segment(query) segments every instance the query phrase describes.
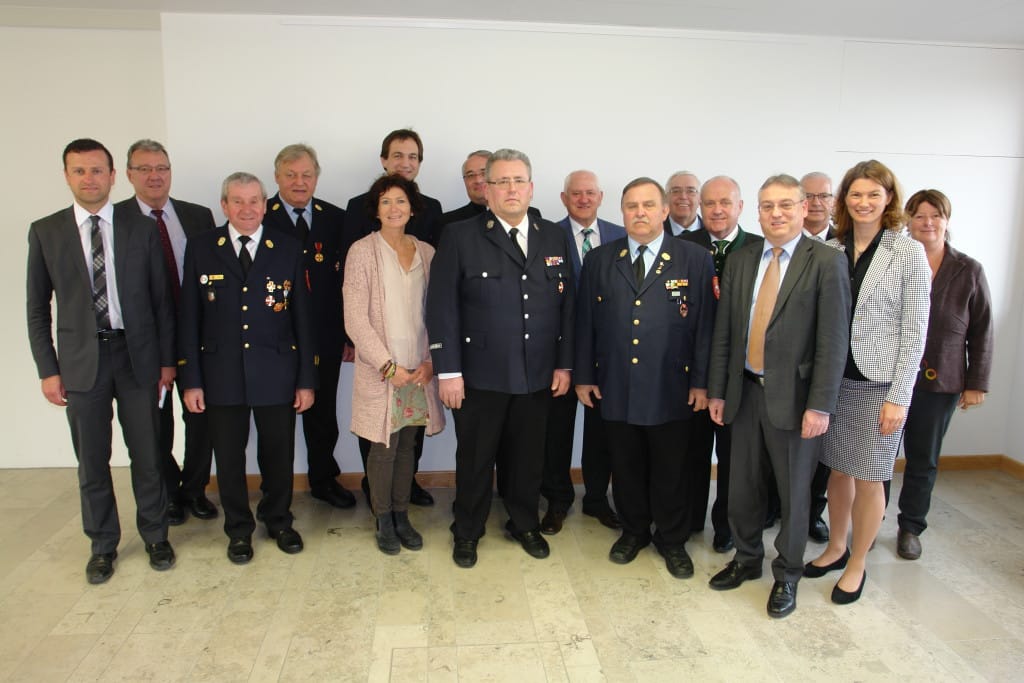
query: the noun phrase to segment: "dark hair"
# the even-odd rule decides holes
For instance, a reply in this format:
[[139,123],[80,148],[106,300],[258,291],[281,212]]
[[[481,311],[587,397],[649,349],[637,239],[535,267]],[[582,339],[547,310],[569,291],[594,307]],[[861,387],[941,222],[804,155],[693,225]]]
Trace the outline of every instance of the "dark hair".
[[661,197],[662,204],[665,205],[668,203],[667,197],[664,188],[657,181],[649,177],[639,177],[626,184],[622,191],[622,199],[631,190],[637,187],[645,185],[653,185],[658,191]]
[[416,183],[397,174],[380,176],[371,186],[367,195],[366,208],[367,214],[372,222],[379,227],[378,208],[380,197],[389,190],[396,187],[404,192],[409,202],[413,216],[421,212],[424,205]]
[[416,144],[418,148],[419,159],[422,163],[423,157],[423,145],[420,136],[414,131],[410,129],[397,129],[389,133],[383,140],[381,148],[380,158],[385,159],[389,156],[391,142],[398,140],[413,140]]
[[71,141],[65,148],[63,152],[62,160],[65,171],[67,167],[67,156],[71,153],[82,153],[94,151],[103,151],[107,158],[108,162],[108,166],[111,171],[114,169],[113,158],[109,150],[101,143],[93,139],[87,138],[82,138]]
[[[948,221],[951,215],[951,205],[950,201],[946,195],[937,189],[923,189],[913,194],[907,201],[905,206],[906,218],[908,225],[912,217],[917,211],[922,203],[927,203],[934,207],[939,213],[942,218]],[[951,235],[947,226],[944,239],[947,243],[951,240]]]
[[901,193],[897,179],[891,170],[881,162],[874,159],[860,162],[846,172],[836,194],[835,217],[835,237],[842,240],[854,225],[846,204],[846,198],[854,181],[861,179],[870,180],[882,186],[889,196],[889,201],[881,218],[881,228],[899,231],[904,223],[904,212],[902,206]]

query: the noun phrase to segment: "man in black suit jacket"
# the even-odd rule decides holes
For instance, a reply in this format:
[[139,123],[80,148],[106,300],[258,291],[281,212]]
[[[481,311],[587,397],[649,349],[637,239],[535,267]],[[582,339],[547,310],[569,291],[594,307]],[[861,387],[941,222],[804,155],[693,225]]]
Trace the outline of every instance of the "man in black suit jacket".
[[312,406],[316,384],[314,339],[301,243],[286,234],[261,225],[266,209],[266,193],[258,177],[238,171],[223,181],[221,204],[229,223],[190,240],[186,251],[179,335],[179,364],[186,405],[191,412],[207,412],[210,438],[217,464],[218,485],[225,516],[224,529],[229,538],[228,558],[239,565],[253,558],[251,536],[256,526],[249,506],[246,476],[246,454],[250,417],[254,417],[258,435],[257,458],[262,478],[258,515],[283,553],[298,553],[304,548],[301,537],[292,527],[292,504],[295,416]]
[[[132,484],[137,506],[137,525],[154,570],[170,569],[176,559],[167,538],[166,493],[160,472],[157,437],[158,419],[158,386],[170,391],[174,377],[174,311],[157,230],[151,222],[109,204],[109,194],[115,175],[111,153],[95,139],[77,139],[64,148],[64,175],[74,197],[74,205],[33,223],[28,234],[27,295],[28,336],[44,396],[53,404],[66,409],[78,466],[84,532],[91,540],[92,555],[85,569],[89,583],[103,583],[112,576],[120,537],[120,526],[110,473],[112,402],[117,399],[117,413],[131,461]],[[58,323],[55,346],[51,302],[56,294]]]
[[697,231],[703,228],[703,222],[698,212],[700,182],[696,175],[688,171],[678,171],[669,178],[666,185],[666,190],[669,200],[669,215],[664,222],[664,229],[666,233],[679,238],[684,233]]
[[549,554],[549,546],[539,531],[538,504],[543,469],[545,428],[551,397],[565,395],[571,384],[573,306],[575,291],[568,241],[555,224],[528,216],[527,210],[533,191],[529,159],[520,151],[505,149],[493,153],[487,165],[489,212],[451,227],[432,262],[426,318],[432,356],[442,402],[453,410],[457,437],[453,559],[459,567],[472,567],[477,559],[477,542],[484,533],[492,496],[492,474],[499,449],[505,455],[506,479],[503,501],[510,518],[505,527],[530,555],[541,559]]
[[[711,511],[711,518],[714,531],[713,550],[723,554],[734,547],[728,519],[731,429],[728,425],[722,426],[713,424],[708,412],[704,410],[695,415],[690,434],[688,446],[692,453],[689,463],[693,466],[687,473],[687,479],[690,483],[691,519],[691,533],[703,532],[710,489],[711,457],[713,450],[718,458],[716,498]],[[716,176],[706,182],[700,192],[704,221],[702,229],[682,233],[680,238],[708,249],[714,260],[716,274],[720,281],[727,258],[747,243],[763,243],[763,237],[744,232],[738,223],[743,206],[739,185],[728,176]]]
[[344,210],[314,196],[321,169],[314,148],[304,144],[292,144],[283,148],[275,158],[274,167],[278,193],[268,200],[264,224],[293,236],[303,245],[304,277],[300,282],[310,294],[318,364],[318,387],[313,405],[303,414],[302,423],[307,452],[307,476],[312,496],[338,508],[352,508],[356,502],[354,496],[337,481],[340,469],[334,455],[339,435],[337,412],[337,394],[340,369],[347,338],[343,326],[341,237],[345,216]]
[[576,392],[583,405],[592,406],[594,397],[599,399],[612,464],[614,498],[624,532],[610,549],[609,560],[621,564],[630,563],[652,538],[672,577],[689,578],[695,570],[684,545],[689,535],[689,505],[685,475],[688,452],[680,456],[679,446],[686,443],[693,412],[706,408],[707,369],[715,310],[713,262],[707,252],[691,244],[670,238],[662,227],[668,212],[666,195],[660,185],[650,178],[638,178],[625,186],[622,198],[623,220],[628,237],[599,247],[589,254],[582,269],[576,327]]
[[801,235],[807,204],[798,182],[789,175],[770,176],[760,188],[758,210],[765,242],[762,246],[748,245],[730,257],[721,283],[721,309],[716,321],[709,381],[709,409],[714,423],[734,425],[729,516],[737,551],[733,560],[709,581],[712,588],[725,591],[762,576],[764,515],[770,488],[765,479],[772,476],[782,501],[781,528],[775,543],[779,556],[771,563],[775,581],[767,605],[768,615],[780,619],[795,610],[797,581],[803,575],[811,481],[817,464],[818,444],[834,411],[848,351],[851,296],[845,259],[821,243]]
[[[188,238],[214,227],[213,215],[209,208],[170,197],[172,171],[167,152],[162,143],[142,138],[131,145],[127,155],[127,176],[135,191],[135,196],[114,205],[136,215],[150,217],[157,226],[168,275],[168,286],[173,295],[176,311],[180,305],[180,290],[185,247]],[[211,519],[217,516],[217,508],[206,498],[205,489],[209,482],[212,454],[207,433],[205,416],[182,410],[185,433],[185,452],[180,468],[173,455],[174,431],[173,398],[168,394],[163,400],[160,412],[159,438],[162,472],[168,495],[168,521],[172,526],[185,523],[187,509],[199,519]],[[177,383],[180,401],[184,389]]]
[[[397,174],[411,181],[416,181],[423,158],[423,145],[419,134],[410,129],[399,129],[390,132],[382,142],[380,159],[385,175]],[[354,242],[379,228],[371,219],[371,213],[367,211],[368,193],[363,193],[349,200],[346,210],[341,250],[341,261],[343,266],[348,250]],[[406,233],[432,245],[437,246],[437,223],[442,213],[440,201],[421,193],[420,198],[423,209],[411,217],[406,227]],[[433,505],[434,501],[430,493],[421,487],[414,477],[412,484],[410,503],[421,506]],[[416,436],[415,457],[415,468],[417,472],[423,449],[424,429],[419,429]],[[370,444],[369,440],[359,438],[360,453],[365,473]],[[362,482],[362,488],[369,504],[370,500],[368,481],[364,475]]]

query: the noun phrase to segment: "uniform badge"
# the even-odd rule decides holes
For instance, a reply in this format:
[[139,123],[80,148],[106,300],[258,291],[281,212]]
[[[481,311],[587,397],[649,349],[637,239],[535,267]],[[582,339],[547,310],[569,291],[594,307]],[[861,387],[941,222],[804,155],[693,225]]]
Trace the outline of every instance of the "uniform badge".
[[688,286],[688,279],[670,279],[665,282],[665,287],[669,290],[673,290]]
[[280,209],[280,203],[276,203],[276,201],[271,208],[272,211],[276,211]]
[[322,209],[321,205],[317,204],[314,204],[314,209],[317,211],[322,211]]
[[662,252],[660,256],[663,261],[670,261],[671,259],[670,255],[666,252]]
[[226,237],[222,236],[218,239],[217,244],[217,246],[223,246],[226,242]]
[[268,292],[273,293],[277,288],[277,286],[275,282],[271,280],[268,280],[266,284],[266,288]]
[[679,308],[679,312],[682,318],[687,317],[688,313],[688,306],[685,301],[680,303]]
[[719,278],[716,274],[712,280],[713,293],[716,300],[720,300],[720,283]]
[[209,288],[207,292],[207,297],[209,302],[215,302],[216,300],[216,293],[214,289],[213,288]]
[[561,295],[564,291],[564,282],[560,280],[558,284],[558,291]]
[[224,274],[209,274],[209,281],[211,282],[224,280]]
[[560,256],[549,256],[544,259],[546,266],[558,266],[563,265],[564,261],[564,257]]
[[619,254],[619,258],[625,257],[627,255],[628,251],[627,249],[622,249]]
[[265,242],[266,247],[271,249],[274,248],[274,244],[270,239],[266,239]]
[[486,224],[486,228],[489,230],[493,228],[494,226],[494,221],[492,220],[488,220]]
[[284,308],[285,304],[278,302],[280,303],[275,303],[273,306],[273,310],[276,312],[281,312]]
[[204,284],[205,286],[209,280],[208,276],[206,274],[202,274],[199,279],[200,284]]
[[275,301],[273,296],[272,295],[268,295],[265,299],[265,303],[268,307],[272,307],[274,305]]
[[314,245],[317,253],[315,254],[314,258],[317,263],[323,263],[325,259],[324,255],[322,252],[323,246],[323,242],[315,242]]

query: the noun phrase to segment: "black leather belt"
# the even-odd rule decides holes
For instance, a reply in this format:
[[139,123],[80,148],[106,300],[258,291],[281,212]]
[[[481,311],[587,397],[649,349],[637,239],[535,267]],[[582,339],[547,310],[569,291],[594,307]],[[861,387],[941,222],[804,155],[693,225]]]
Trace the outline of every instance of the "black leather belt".
[[123,337],[125,333],[123,329],[105,329],[97,331],[97,336],[100,341],[110,341],[114,339]]
[[763,387],[765,384],[764,375],[759,375],[749,370],[744,369],[743,373],[745,378],[749,380],[758,384]]

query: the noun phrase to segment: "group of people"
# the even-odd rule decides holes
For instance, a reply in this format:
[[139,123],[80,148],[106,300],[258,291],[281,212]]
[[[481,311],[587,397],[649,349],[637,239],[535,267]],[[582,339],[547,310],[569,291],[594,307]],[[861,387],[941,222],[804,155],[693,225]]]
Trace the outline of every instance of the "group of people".
[[[384,173],[344,210],[314,196],[321,167],[311,146],[289,144],[275,158],[275,196],[250,173],[233,173],[222,184],[221,207],[228,221],[216,228],[210,210],[170,198],[171,162],[162,144],[142,139],[129,149],[127,171],[136,196],[113,206],[108,199],[115,171],[110,151],[92,139],[75,140],[64,150],[64,170],[75,204],[32,225],[29,232],[28,331],[45,397],[66,409],[79,466],[83,525],[93,545],[86,579],[99,584],[112,576],[120,532],[109,469],[113,399],[131,459],[139,529],[154,570],[174,566],[166,526],[219,515],[205,495],[213,454],[231,562],[249,562],[257,518],[284,553],[303,550],[291,516],[295,417],[302,412],[312,496],[340,508],[353,507],[355,497],[338,483],[336,398],[340,364],[355,362],[350,430],[358,436],[378,549],[389,554],[424,546],[407,510],[434,500],[414,479],[425,437],[443,430],[449,407],[457,436],[452,561],[474,567],[497,483],[509,536],[537,559],[551,554],[546,536],[559,533],[576,497],[570,472],[577,405],[584,404],[582,512],[622,534],[610,547],[609,560],[628,564],[651,542],[677,579],[695,574],[685,543],[705,527],[713,452],[719,463],[712,514],[714,551],[736,553],[709,585],[724,591],[763,575],[763,529],[780,520],[767,613],[782,618],[795,610],[798,580],[843,570],[831,596],[838,605],[858,600],[866,578],[866,559],[884,515],[894,460],[902,442],[908,463],[900,498],[898,554],[918,558],[941,445],[953,411],[983,402],[993,353],[990,299],[982,267],[949,245],[950,201],[938,190],[921,190],[904,205],[896,178],[880,161],[865,161],[848,170],[834,194],[827,174],[771,175],[757,193],[761,237],[738,226],[744,203],[736,180],[681,171],[666,182],[637,177],[621,191],[622,226],[596,217],[604,196],[594,172],[569,173],[561,197],[568,216],[554,224],[534,210],[531,161],[519,150],[472,151],[461,167],[469,204],[447,214],[414,183],[424,154],[419,134],[402,128],[383,139],[380,157]],[[251,416],[255,420],[262,495],[253,519],[244,468]],[[184,410],[186,449],[181,468],[172,455],[171,390],[176,382]],[[827,544],[819,557],[803,562],[807,539]],[[55,348],[50,300],[56,295],[58,322]]]

